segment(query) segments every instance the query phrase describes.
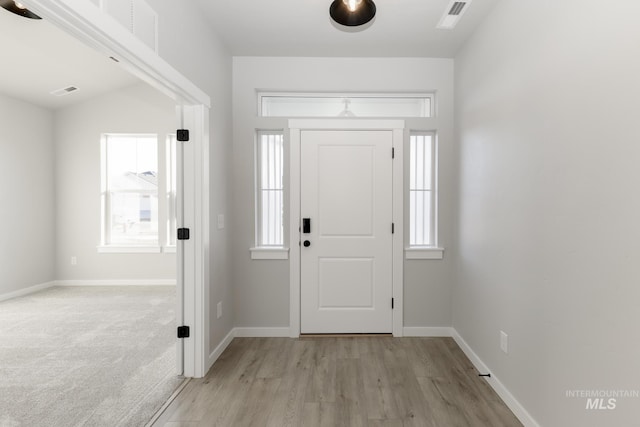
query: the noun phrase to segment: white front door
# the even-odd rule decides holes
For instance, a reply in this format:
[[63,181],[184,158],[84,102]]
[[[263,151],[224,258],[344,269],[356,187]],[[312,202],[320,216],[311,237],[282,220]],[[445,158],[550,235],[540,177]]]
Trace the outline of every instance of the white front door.
[[392,131],[320,131],[302,130],[301,135],[301,215],[303,226],[301,232],[301,333],[392,333],[392,325],[392,135]]

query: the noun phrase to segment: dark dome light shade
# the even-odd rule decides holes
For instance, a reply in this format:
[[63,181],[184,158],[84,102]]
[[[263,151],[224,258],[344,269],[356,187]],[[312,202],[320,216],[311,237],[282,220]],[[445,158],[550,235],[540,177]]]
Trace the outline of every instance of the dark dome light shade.
[[339,24],[350,27],[359,26],[367,23],[373,19],[376,13],[376,7],[373,0],[351,0],[355,6],[353,12],[349,7],[347,3],[348,0],[334,0],[330,7],[330,15],[333,20]]
[[13,13],[27,18],[34,19],[42,19],[41,17],[32,12],[27,9],[20,3],[16,1],[12,0],[0,0],[0,6],[5,9]]

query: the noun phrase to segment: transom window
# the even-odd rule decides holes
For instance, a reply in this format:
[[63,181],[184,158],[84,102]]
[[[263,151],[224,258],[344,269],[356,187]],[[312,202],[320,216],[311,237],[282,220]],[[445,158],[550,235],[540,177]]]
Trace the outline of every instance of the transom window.
[[296,93],[259,93],[260,115],[264,117],[381,117],[389,118],[396,117],[431,117],[433,108],[433,94],[369,94],[347,93],[342,94],[326,93],[301,94]]
[[409,247],[436,247],[436,191],[435,187],[436,157],[435,134],[426,132],[412,132],[410,136],[410,153],[409,157],[410,167],[409,184],[410,208]]

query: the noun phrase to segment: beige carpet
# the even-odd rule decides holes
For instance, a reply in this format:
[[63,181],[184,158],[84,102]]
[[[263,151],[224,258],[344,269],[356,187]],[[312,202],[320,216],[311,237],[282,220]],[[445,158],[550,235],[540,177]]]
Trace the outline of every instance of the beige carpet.
[[0,427],[22,427],[125,426],[130,427],[143,426],[172,394],[182,381],[175,373],[175,288],[168,286],[134,286],[130,287],[57,287],[0,303]]

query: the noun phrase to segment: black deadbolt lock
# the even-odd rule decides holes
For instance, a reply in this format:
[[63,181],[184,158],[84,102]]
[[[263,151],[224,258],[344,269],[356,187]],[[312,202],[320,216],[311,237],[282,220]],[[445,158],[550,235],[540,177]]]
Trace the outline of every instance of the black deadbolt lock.
[[312,243],[308,240],[305,240],[303,243],[304,247],[309,247],[311,244]]

